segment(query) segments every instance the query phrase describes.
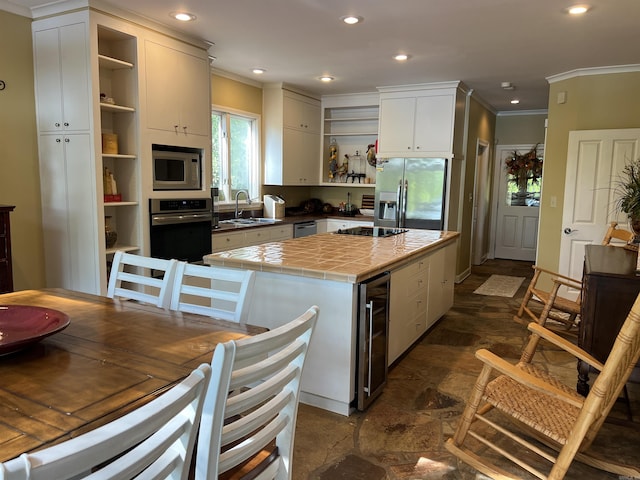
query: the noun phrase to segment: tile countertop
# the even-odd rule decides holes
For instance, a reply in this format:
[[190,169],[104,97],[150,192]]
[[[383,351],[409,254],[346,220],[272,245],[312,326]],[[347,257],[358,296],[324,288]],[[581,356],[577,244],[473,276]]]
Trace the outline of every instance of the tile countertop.
[[342,235],[331,233],[320,234],[277,242],[273,242],[206,255],[204,259],[204,264],[232,267],[353,283],[358,283],[383,272],[410,262],[415,257],[455,240],[459,236],[459,232],[412,229],[405,233],[382,238],[362,236]]

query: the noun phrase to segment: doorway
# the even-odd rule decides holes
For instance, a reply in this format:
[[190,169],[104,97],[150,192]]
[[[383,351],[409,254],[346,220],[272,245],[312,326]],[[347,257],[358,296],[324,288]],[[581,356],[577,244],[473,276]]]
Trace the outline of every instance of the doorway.
[[473,204],[471,254],[471,261],[472,265],[479,265],[485,262],[489,255],[489,224],[490,202],[490,186],[491,182],[490,173],[490,150],[488,142],[478,139],[476,151],[476,169],[474,191]]
[[[515,260],[532,261],[536,260],[541,184],[542,162],[544,147],[540,145],[497,145],[494,166],[495,203],[494,257]],[[524,161],[521,168],[515,167],[521,158],[532,152],[536,153],[532,162]]]

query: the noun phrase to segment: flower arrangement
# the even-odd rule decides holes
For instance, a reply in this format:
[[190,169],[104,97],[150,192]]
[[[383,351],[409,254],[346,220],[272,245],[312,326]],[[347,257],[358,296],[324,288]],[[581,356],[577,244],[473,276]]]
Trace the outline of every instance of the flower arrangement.
[[509,181],[516,184],[520,190],[526,190],[529,179],[535,184],[539,183],[542,174],[543,160],[538,157],[537,149],[539,144],[536,144],[530,151],[524,154],[519,154],[516,150],[505,162],[507,174],[512,176]]

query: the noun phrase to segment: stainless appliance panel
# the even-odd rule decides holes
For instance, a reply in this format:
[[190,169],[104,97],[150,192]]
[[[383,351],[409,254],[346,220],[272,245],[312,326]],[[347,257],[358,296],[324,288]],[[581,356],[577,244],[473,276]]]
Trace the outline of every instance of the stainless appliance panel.
[[374,224],[378,226],[442,230],[444,225],[447,173],[447,160],[443,158],[391,158],[382,161],[381,169],[377,172],[374,211]]
[[358,345],[356,389],[357,410],[365,410],[381,393],[387,381],[388,365],[388,325],[390,273],[386,272],[358,285]]
[[298,238],[317,234],[317,226],[315,221],[306,221],[302,222],[294,223],[294,228],[293,237]]
[[200,190],[202,185],[201,179],[202,175],[202,161],[203,155],[201,149],[184,147],[152,144],[152,153],[153,191],[170,190]]

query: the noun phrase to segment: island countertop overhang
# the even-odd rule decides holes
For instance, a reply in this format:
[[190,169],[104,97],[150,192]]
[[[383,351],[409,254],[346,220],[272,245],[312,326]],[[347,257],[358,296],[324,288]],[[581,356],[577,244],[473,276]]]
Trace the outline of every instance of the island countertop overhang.
[[277,242],[273,242],[206,255],[203,263],[214,266],[223,266],[284,274],[352,283],[360,283],[383,272],[400,267],[417,257],[455,241],[459,235],[459,232],[409,229],[406,233],[383,238],[360,236],[342,235],[331,233],[321,234]]

